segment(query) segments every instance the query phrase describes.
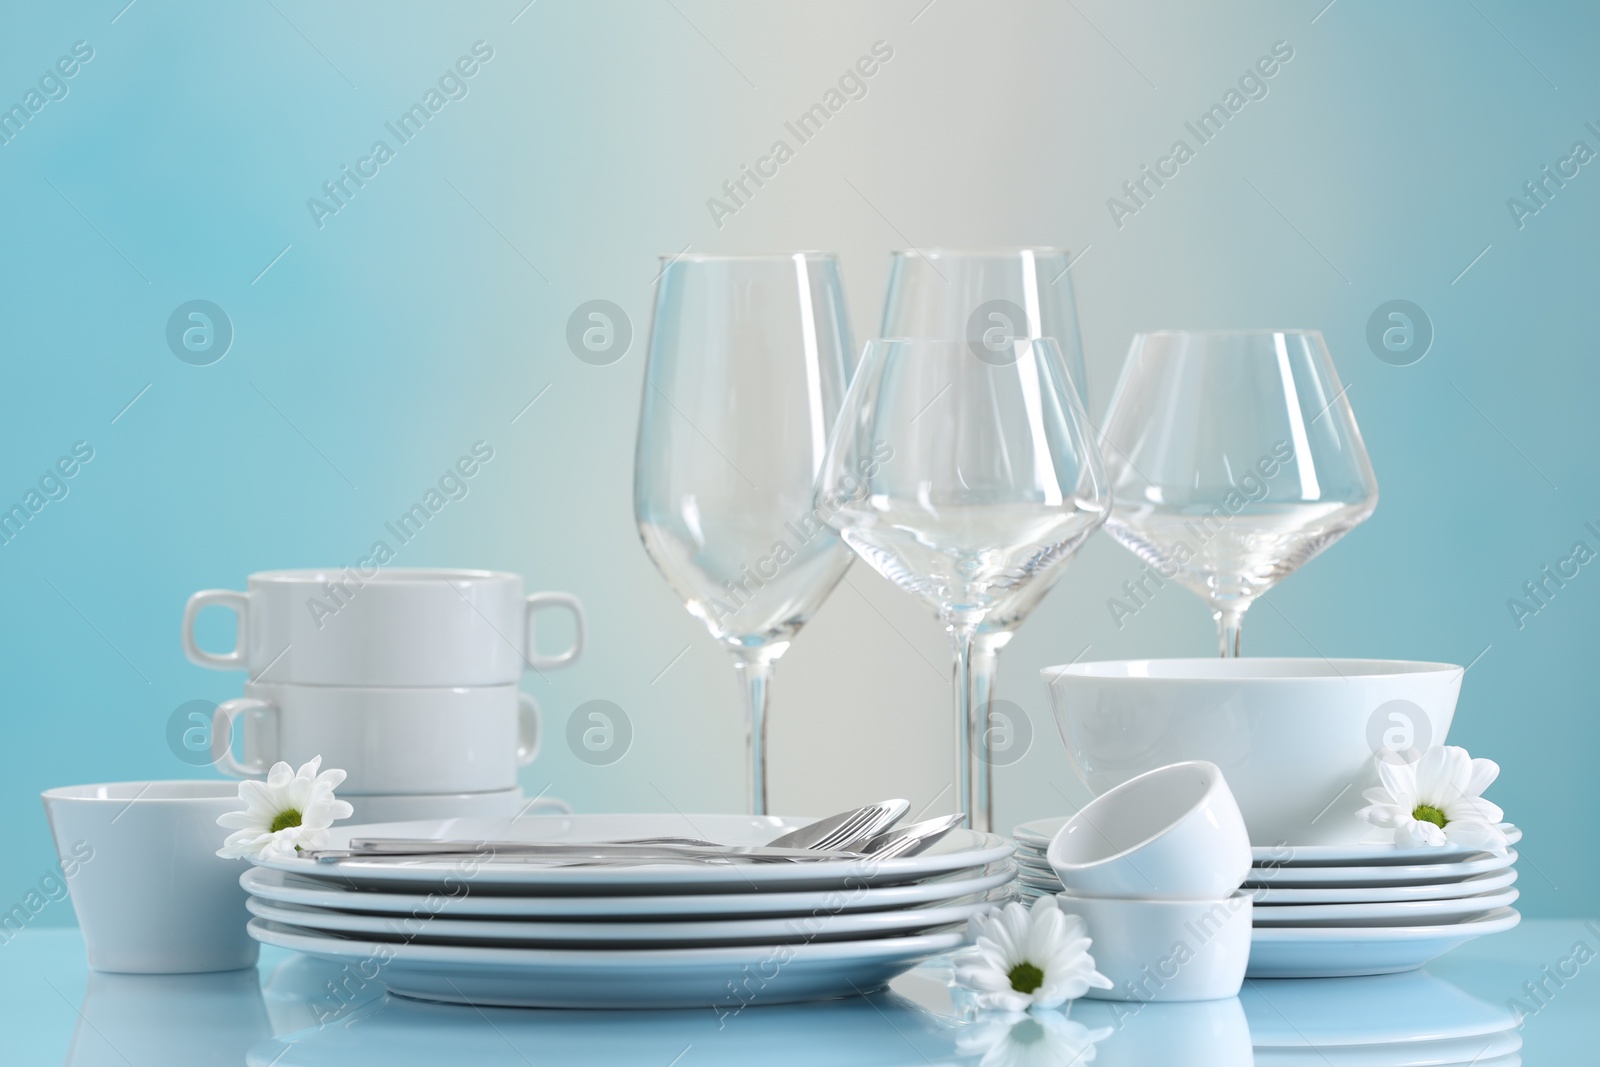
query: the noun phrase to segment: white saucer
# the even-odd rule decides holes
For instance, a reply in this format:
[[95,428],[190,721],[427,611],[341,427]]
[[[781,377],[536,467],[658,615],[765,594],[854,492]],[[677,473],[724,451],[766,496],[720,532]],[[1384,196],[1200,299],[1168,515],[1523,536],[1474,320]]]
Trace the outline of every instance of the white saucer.
[[1478,874],[1505,869],[1513,865],[1519,854],[1514,848],[1503,854],[1476,853],[1474,858],[1435,864],[1398,864],[1367,866],[1345,866],[1252,868],[1245,882],[1246,887],[1319,886],[1387,886],[1453,882]]
[[654,896],[612,895],[566,896],[473,895],[466,884],[455,894],[356,891],[325,882],[252,866],[241,875],[240,882],[249,894],[271,901],[356,912],[409,916],[446,915],[456,918],[679,918],[712,916],[775,917],[824,911],[848,913],[904,908],[951,900],[1003,887],[1014,878],[1015,866],[1009,860],[905,885],[869,888],[842,893],[835,890],[794,892],[689,894]]
[[452,918],[445,914],[418,917],[365,915],[247,898],[247,909],[258,917],[304,930],[420,944],[471,943],[483,946],[565,948],[691,948],[715,945],[790,944],[895,937],[950,928],[998,906],[985,895],[953,902],[890,911],[804,914],[778,918],[649,922],[629,921],[555,921]]
[[327,960],[375,969],[379,980],[394,993],[424,999],[485,1006],[581,1008],[680,1008],[784,1003],[844,996],[881,989],[892,978],[919,962],[967,943],[965,931],[880,939],[794,945],[642,950],[573,950],[404,944],[340,938],[252,918],[247,929],[260,942]]
[[1431,925],[1376,927],[1253,927],[1248,977],[1256,978],[1323,977],[1382,974],[1414,969],[1469,940],[1515,927],[1521,916],[1514,908],[1506,907],[1469,921]]
[[1425,884],[1370,887],[1350,886],[1270,888],[1255,888],[1250,891],[1257,903],[1264,905],[1278,905],[1369,903],[1448,899],[1503,889],[1517,881],[1518,873],[1513,867],[1468,877],[1459,881]]
[[1363,926],[1408,925],[1456,922],[1513,904],[1519,895],[1518,889],[1510,888],[1478,895],[1436,900],[1290,905],[1259,905],[1252,909],[1252,924],[1258,927],[1304,926]]
[[[744,864],[575,865],[501,857],[487,862],[469,858],[365,859],[329,863],[298,857],[264,860],[259,866],[355,888],[445,890],[469,880],[473,893],[595,892],[654,894],[681,892],[858,889],[868,886],[902,884],[1002,860],[1014,852],[1014,844],[1000,836],[957,828],[919,855],[882,860],[872,859],[820,863]],[[345,848],[353,837],[394,837],[472,841],[590,842],[666,836],[696,837],[737,846],[762,844],[805,820],[739,815],[620,814],[616,815],[533,815],[515,819],[459,819],[332,827],[328,848]]]

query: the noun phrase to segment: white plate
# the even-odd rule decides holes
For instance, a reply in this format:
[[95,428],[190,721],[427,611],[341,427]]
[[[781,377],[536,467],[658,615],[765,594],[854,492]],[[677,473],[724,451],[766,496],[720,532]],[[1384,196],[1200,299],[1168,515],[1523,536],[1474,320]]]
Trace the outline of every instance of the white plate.
[[1503,889],[1517,881],[1518,873],[1513,867],[1468,877],[1459,881],[1439,883],[1371,887],[1349,886],[1282,888],[1255,888],[1250,891],[1259,905],[1280,905],[1371,903],[1448,899]]
[[[1442,861],[1471,854],[1482,850],[1450,845],[1439,847],[1424,846],[1402,848],[1389,843],[1360,843],[1347,845],[1297,846],[1289,845],[1259,846],[1251,849],[1257,864],[1275,862],[1293,865],[1357,864],[1372,865],[1404,862],[1415,859],[1431,859]],[[1023,823],[1015,827],[1012,834],[1021,850],[1031,850],[1042,855],[1070,816],[1057,816]],[[1507,836],[1509,845],[1521,840],[1522,830],[1507,821],[1498,825]]]
[[394,993],[418,998],[479,1005],[575,1008],[677,1008],[785,1003],[844,996],[876,990],[918,962],[966,944],[966,932],[950,932],[883,939],[796,945],[644,950],[575,950],[400,944],[336,937],[252,918],[247,929],[260,942],[330,961],[376,968],[378,979]]
[[820,942],[891,937],[951,927],[998,906],[985,895],[960,901],[900,910],[840,914],[825,912],[769,919],[701,920],[657,922],[581,921],[546,921],[365,915],[247,898],[248,911],[261,918],[308,930],[420,944],[469,943],[507,947],[591,948],[656,948]]
[[[1401,847],[1391,843],[1364,843],[1348,845],[1302,846],[1284,845],[1251,848],[1256,865],[1279,864],[1293,866],[1333,866],[1398,864],[1417,861],[1444,862],[1482,853],[1486,850],[1457,845]],[[1498,826],[1506,835],[1508,844],[1513,845],[1522,840],[1523,830],[1508,822],[1503,822]]]
[[1384,886],[1455,882],[1476,874],[1505,869],[1513,865],[1519,855],[1514,848],[1501,855],[1478,854],[1478,858],[1435,864],[1399,864],[1372,866],[1281,867],[1273,869],[1253,868],[1245,882],[1246,887],[1272,888],[1286,886]]
[[1382,974],[1414,969],[1473,938],[1514,928],[1520,920],[1520,913],[1508,906],[1469,921],[1431,925],[1380,927],[1254,927],[1252,932],[1248,978],[1326,977]]
[[[865,886],[902,884],[1004,859],[1015,847],[1000,836],[957,828],[917,857],[820,863],[711,865],[697,863],[613,866],[554,865],[508,859],[483,862],[462,859],[354,860],[330,864],[295,857],[262,861],[260,866],[356,888],[392,889],[401,886],[430,890],[470,883],[472,893],[570,893],[574,891],[625,893],[745,892],[842,889],[856,891]],[[690,836],[737,846],[761,844],[806,821],[763,816],[644,814],[636,815],[534,815],[513,819],[464,819],[339,826],[330,831],[329,849],[344,848],[352,837],[399,837],[471,841],[588,842],[663,836]]]
[[1265,905],[1252,908],[1252,923],[1256,926],[1373,926],[1455,922],[1512,904],[1519,896],[1518,890],[1511,888],[1477,895],[1436,900],[1290,905]]
[[845,893],[836,890],[804,892],[681,894],[662,896],[491,896],[470,894],[464,884],[455,895],[360,891],[253,866],[241,875],[240,884],[251,894],[271,901],[354,912],[414,916],[445,914],[455,918],[684,918],[702,916],[780,917],[823,910],[850,913],[909,907],[952,900],[1001,887],[1015,878],[1015,864],[1005,860],[987,867],[965,870],[907,885],[871,888]]

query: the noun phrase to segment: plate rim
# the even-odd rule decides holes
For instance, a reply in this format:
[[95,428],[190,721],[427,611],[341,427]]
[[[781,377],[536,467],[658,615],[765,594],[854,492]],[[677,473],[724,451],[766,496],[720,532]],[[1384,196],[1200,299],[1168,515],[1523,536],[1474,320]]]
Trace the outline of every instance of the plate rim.
[[1463,923],[1377,927],[1298,927],[1292,926],[1252,927],[1252,946],[1257,942],[1312,942],[1341,941],[1349,943],[1416,941],[1435,939],[1450,939],[1459,936],[1468,939],[1512,929],[1521,922],[1521,914],[1514,906],[1495,909],[1478,918]]

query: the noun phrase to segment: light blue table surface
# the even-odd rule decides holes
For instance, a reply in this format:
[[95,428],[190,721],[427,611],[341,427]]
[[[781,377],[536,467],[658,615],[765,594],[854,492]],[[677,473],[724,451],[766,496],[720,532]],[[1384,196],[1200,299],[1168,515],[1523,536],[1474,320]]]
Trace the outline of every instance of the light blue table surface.
[[26,930],[0,946],[0,1065],[49,1064],[196,1067],[463,1063],[486,1067],[562,1064],[692,1067],[717,1064],[922,1065],[952,1063],[1067,1067],[1082,1050],[1074,1043],[1099,1030],[1091,1061],[1099,1065],[1268,1064],[1348,1065],[1471,1062],[1487,1067],[1517,1063],[1561,1065],[1600,1064],[1600,923],[1546,919],[1467,944],[1416,973],[1368,978],[1250,982],[1240,998],[1200,1005],[1122,1005],[1079,1001],[1063,1019],[1015,1024],[957,1018],[936,963],[901,978],[888,993],[820,1004],[753,1008],[722,1018],[711,1010],[616,1012],[539,1011],[433,1005],[385,996],[377,985],[335,991],[329,983],[337,968],[277,950],[265,950],[258,969],[222,974],[162,977],[89,974],[77,930]]

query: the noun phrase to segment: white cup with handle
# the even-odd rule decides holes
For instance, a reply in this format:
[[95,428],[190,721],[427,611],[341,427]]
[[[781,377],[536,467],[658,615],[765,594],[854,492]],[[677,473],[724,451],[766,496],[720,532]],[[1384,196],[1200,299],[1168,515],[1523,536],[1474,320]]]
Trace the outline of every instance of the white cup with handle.
[[[580,600],[563,592],[524,593],[522,578],[515,573],[464,569],[349,567],[258,572],[249,577],[246,591],[204,590],[189,597],[181,627],[184,654],[197,665],[220,670],[248,670],[251,679],[300,685],[343,686],[495,686],[519,682],[524,669],[543,671],[571,665],[582,654],[586,624]],[[208,606],[227,608],[238,617],[235,647],[221,652],[200,648],[194,633],[198,614]],[[557,653],[542,652],[536,642],[536,616],[551,607],[567,611],[574,621],[574,637],[569,647]]]
[[231,747],[218,753],[217,769],[233,777],[263,777],[278,760],[297,766],[320,754],[324,766],[348,772],[340,794],[359,795],[484,793],[515,788],[518,769],[534,760],[539,748],[539,710],[536,702],[514,684],[476,687],[331,687],[249,682],[244,697],[221,703],[213,714],[212,738],[231,738],[242,730],[243,759],[235,759]]

